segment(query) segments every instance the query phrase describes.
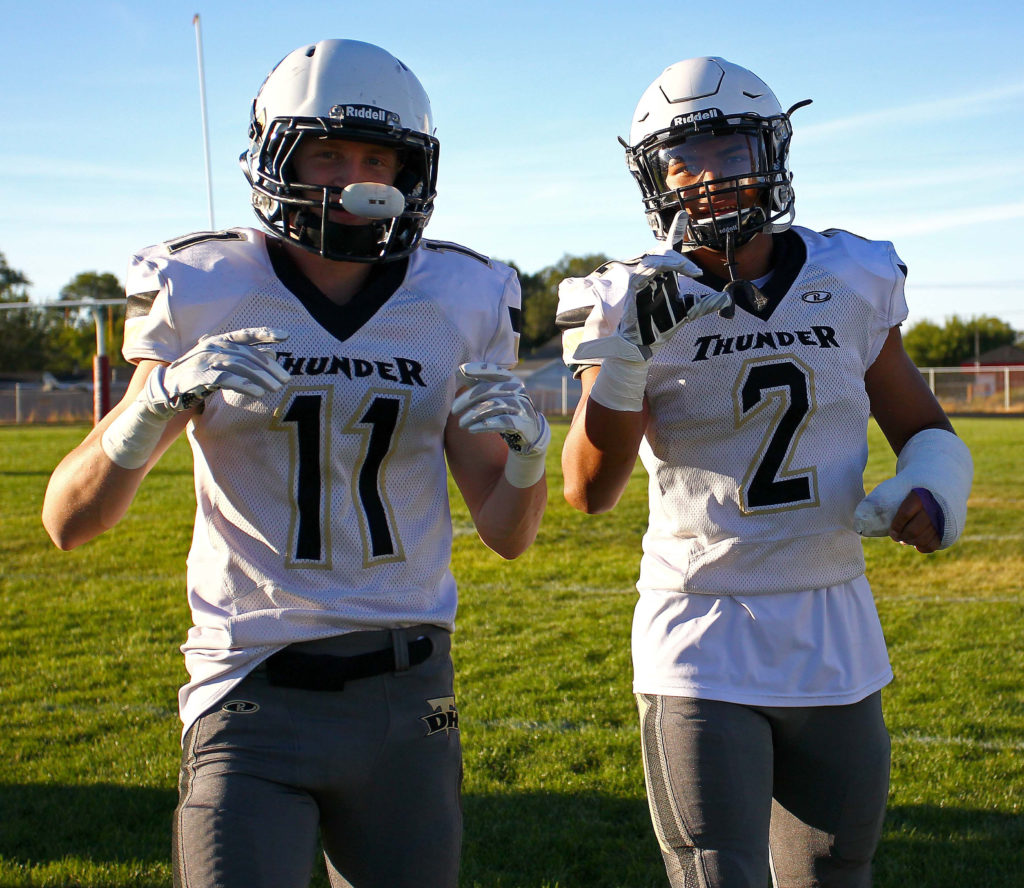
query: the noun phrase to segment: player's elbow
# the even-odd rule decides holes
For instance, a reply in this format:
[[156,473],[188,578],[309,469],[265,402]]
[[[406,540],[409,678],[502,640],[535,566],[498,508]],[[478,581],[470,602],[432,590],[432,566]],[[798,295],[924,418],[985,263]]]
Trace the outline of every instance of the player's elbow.
[[496,536],[492,535],[488,536],[481,535],[481,539],[488,548],[505,560],[515,560],[529,549],[536,537],[536,528],[531,532],[523,532],[515,534]]
[[44,500],[41,518],[44,529],[56,547],[64,551],[72,550],[97,536],[104,529],[95,527],[89,516],[61,502],[47,496]]
[[538,534],[547,501],[546,485],[537,485],[534,489],[530,502],[516,513],[513,521],[509,522],[510,512],[504,512],[502,522],[494,523],[478,516],[477,529],[481,541],[491,550],[506,560],[514,560],[526,552],[534,542]]
[[488,547],[503,559],[509,561],[515,560],[529,548],[529,545],[521,546],[498,546],[492,545]]
[[567,503],[575,509],[586,514],[598,514],[609,511],[618,503],[618,496],[581,481],[575,481],[566,476],[563,488],[563,496]]
[[42,520],[43,526],[51,540],[59,550],[70,551],[85,541],[74,533],[67,524],[58,520],[44,509]]

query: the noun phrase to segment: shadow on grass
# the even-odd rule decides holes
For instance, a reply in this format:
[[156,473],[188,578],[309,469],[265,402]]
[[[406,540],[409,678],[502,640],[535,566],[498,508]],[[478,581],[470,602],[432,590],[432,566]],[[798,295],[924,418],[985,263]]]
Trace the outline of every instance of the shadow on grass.
[[505,795],[468,796],[463,799],[465,830],[460,884],[466,888],[536,888],[543,886],[585,886],[589,888],[660,888],[667,884],[660,853],[650,823],[647,802],[643,799],[622,799],[599,794],[512,793]]
[[[644,800],[614,798],[599,794],[512,793],[503,795],[471,795],[464,797],[465,831],[461,885],[465,888],[575,888],[664,888],[666,880]],[[89,786],[0,785],[0,857],[28,866],[64,861],[169,863],[171,816],[177,799],[173,789],[132,788],[101,784]],[[904,806],[890,809],[875,868],[875,888],[962,888],[966,886],[1009,888],[1020,885],[1024,861],[1024,818],[993,812],[929,806]],[[321,865],[313,885],[326,885]]]
[[964,808],[928,806],[892,806],[887,813],[882,843],[875,862],[875,883],[878,888],[966,888],[970,886],[989,888],[1019,888],[1024,882],[1024,816]]
[[171,817],[177,801],[177,791],[101,784],[80,786],[33,784],[29,785],[0,785],[0,856],[26,864],[57,861],[69,858],[97,861],[139,861],[154,863],[169,860],[171,844]]

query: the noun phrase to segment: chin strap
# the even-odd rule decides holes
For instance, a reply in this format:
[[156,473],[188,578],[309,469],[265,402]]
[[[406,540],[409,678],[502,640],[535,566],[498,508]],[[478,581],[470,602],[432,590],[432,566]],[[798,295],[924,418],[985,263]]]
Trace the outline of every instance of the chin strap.
[[735,248],[736,232],[726,232],[726,244],[725,249],[727,269],[730,279],[723,291],[732,296],[732,304],[731,313],[724,317],[733,317],[735,310],[734,305],[742,296],[748,304],[752,304],[757,311],[763,310],[768,304],[768,299],[758,287],[750,281],[737,279],[737,273],[735,255]]
[[338,250],[343,250],[348,254],[360,257],[365,261],[379,252],[386,237],[383,224],[379,222],[363,225],[346,225],[328,220],[324,226],[319,215],[305,211],[296,214],[292,229],[296,234],[298,243],[332,259],[334,255],[342,255]]

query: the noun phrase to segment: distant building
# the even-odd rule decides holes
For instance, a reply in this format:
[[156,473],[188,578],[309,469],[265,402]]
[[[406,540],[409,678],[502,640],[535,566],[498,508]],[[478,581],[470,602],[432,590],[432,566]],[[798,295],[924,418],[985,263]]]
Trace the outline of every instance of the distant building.
[[1024,348],[1013,345],[1005,345],[981,354],[977,360],[971,359],[961,361],[960,367],[972,367],[977,364],[983,366],[1024,366]]

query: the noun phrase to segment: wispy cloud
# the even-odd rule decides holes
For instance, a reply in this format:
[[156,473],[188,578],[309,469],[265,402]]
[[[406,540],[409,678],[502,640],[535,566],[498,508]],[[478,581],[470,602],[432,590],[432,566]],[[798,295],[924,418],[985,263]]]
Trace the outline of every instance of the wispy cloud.
[[171,169],[162,164],[157,165],[132,167],[116,163],[91,162],[78,160],[70,160],[64,157],[57,159],[31,155],[0,155],[0,161],[9,180],[22,180],[23,186],[29,180],[41,180],[52,182],[72,180],[92,183],[100,181],[141,182],[153,183],[161,179],[174,178],[185,181],[188,177],[196,178],[195,173],[190,167]]
[[[798,197],[802,197],[805,192],[817,201],[849,196],[862,197],[867,194],[883,192],[889,194],[917,189],[928,189],[934,192],[941,182],[944,188],[950,188],[948,167],[929,169],[914,167],[906,172],[884,172],[876,174],[874,169],[864,169],[844,171],[844,177],[837,177],[834,170],[825,170],[819,173],[802,174],[797,181]],[[976,190],[983,184],[1004,181],[1012,181],[1011,177],[1019,176],[1020,161],[994,162],[990,157],[983,166],[980,162],[972,166],[970,178],[959,183],[962,190]]]
[[1019,291],[1024,290],[1024,278],[1015,280],[978,281],[973,279],[969,281],[950,281],[934,282],[924,281],[916,283],[917,289],[940,290],[961,290],[968,285],[972,290]]
[[882,108],[838,118],[827,122],[798,127],[800,141],[831,137],[853,129],[871,128],[893,123],[911,123],[918,124],[938,120],[953,122],[1005,110],[1006,103],[1017,103],[1024,98],[1024,83],[1016,83],[984,91],[888,108]]
[[989,225],[993,223],[1024,219],[1024,202],[999,203],[958,208],[932,209],[916,213],[894,209],[847,212],[836,222],[824,217],[817,207],[805,207],[808,216],[814,217],[803,222],[813,227],[829,223],[856,232],[865,237],[895,240],[957,230],[964,232],[970,231],[975,226]]
[[998,205],[994,204],[953,210],[945,213],[931,214],[925,217],[895,217],[889,228],[892,237],[906,237],[932,233],[952,229],[967,229],[971,226],[1008,220],[1024,218],[1024,201]]

